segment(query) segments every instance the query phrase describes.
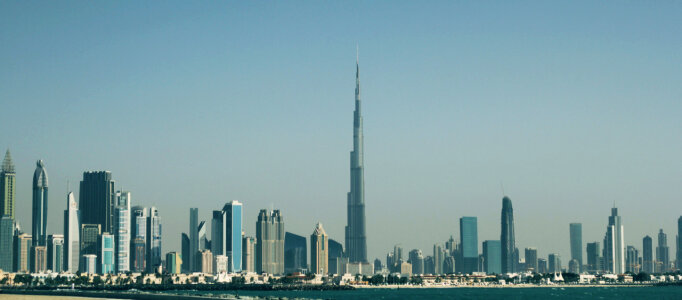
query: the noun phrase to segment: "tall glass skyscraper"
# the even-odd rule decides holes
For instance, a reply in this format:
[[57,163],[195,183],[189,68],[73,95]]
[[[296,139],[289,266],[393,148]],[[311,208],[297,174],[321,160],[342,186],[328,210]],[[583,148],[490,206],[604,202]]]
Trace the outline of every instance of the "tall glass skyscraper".
[[153,206],[149,208],[149,216],[147,219],[147,259],[146,263],[148,272],[153,272],[157,267],[161,265],[162,246],[161,233],[162,228],[161,223],[161,219],[158,211],[156,207]]
[[71,273],[75,273],[79,270],[80,254],[80,216],[77,203],[72,192],[69,192],[67,196],[67,208],[64,212],[64,235],[65,239],[64,244],[64,266],[65,270]]
[[676,261],[678,270],[682,270],[682,216],[678,218],[678,233],[676,241],[676,246],[677,244],[676,251]]
[[115,228],[116,228],[115,235],[116,244],[115,248],[115,272],[120,273],[125,273],[130,271],[131,230],[131,193],[124,191],[116,191]]
[[189,249],[189,257],[185,258],[185,259],[189,265],[190,272],[201,272],[201,265],[199,259],[199,253],[198,246],[199,248],[198,229],[198,223],[199,225],[198,216],[198,208],[190,208],[189,223],[189,236],[190,240]]
[[211,249],[212,253],[216,256],[221,255],[225,255],[224,248],[225,250],[225,222],[226,224],[225,216],[225,212],[221,210],[214,210],[211,222]]
[[9,215],[14,221],[15,217],[15,200],[16,186],[15,169],[9,149],[6,152],[3,162],[0,174],[0,217],[4,215]]
[[[242,225],[243,213],[243,205],[236,200],[232,200],[223,207],[223,211],[225,212],[225,254],[228,258],[228,272],[241,272],[242,268],[242,233],[243,229]],[[281,262],[283,268],[283,256]]]
[[653,241],[651,237],[647,235],[643,238],[642,261],[642,271],[651,275],[654,271],[653,250]]
[[477,217],[462,217],[460,220],[460,228],[461,254],[462,272],[466,274],[470,274],[473,272],[477,271],[478,261],[478,247],[477,224]]
[[329,249],[328,244],[328,236],[323,228],[321,223],[318,222],[316,227],[311,235],[311,264],[310,262],[311,270],[312,274],[329,274],[328,259],[328,253]]
[[606,271],[616,274],[621,274],[625,272],[625,251],[623,227],[620,216],[618,214],[618,209],[614,207],[612,210],[612,214],[609,218],[609,225],[607,226],[607,230],[604,241],[604,254],[603,254],[606,267]]
[[48,176],[44,164],[42,160],[38,160],[33,180],[32,230],[33,246],[47,246],[47,232],[48,196]]
[[359,63],[356,59],[356,78],[355,101],[353,136],[353,150],[350,154],[350,191],[348,194],[347,204],[348,208],[347,213],[347,225],[345,229],[345,244],[348,256],[350,262],[367,262],[367,254],[365,212],[364,176],[363,139],[363,123],[361,111],[359,71]]
[[504,196],[502,200],[501,225],[501,235],[500,239],[501,245],[501,258],[502,262],[501,271],[503,273],[513,273],[517,271],[516,266],[518,262],[518,259],[515,254],[516,253],[514,223],[512,203],[509,197]]
[[588,270],[594,272],[601,271],[602,267],[600,263],[600,247],[599,242],[595,242],[591,243],[587,243],[586,249],[587,255],[587,260]]
[[485,272],[488,274],[500,274],[502,265],[501,258],[501,242],[497,240],[487,240],[483,242],[483,253]]
[[101,274],[111,274],[115,272],[114,268],[115,266],[115,240],[114,235],[105,232],[101,234],[99,244],[100,251],[99,255],[100,271]]
[[114,232],[115,194],[114,183],[111,172],[107,171],[99,171],[97,172],[83,172],[83,179],[80,183],[80,195],[79,208],[83,224],[100,224],[102,232]]
[[54,234],[48,236],[47,245],[47,269],[59,273],[64,271],[64,265],[63,263],[65,255],[64,254],[64,236],[60,234]]
[[571,223],[569,226],[570,236],[570,240],[571,260],[576,259],[579,264],[579,269],[582,270],[583,263],[582,242],[582,223]]

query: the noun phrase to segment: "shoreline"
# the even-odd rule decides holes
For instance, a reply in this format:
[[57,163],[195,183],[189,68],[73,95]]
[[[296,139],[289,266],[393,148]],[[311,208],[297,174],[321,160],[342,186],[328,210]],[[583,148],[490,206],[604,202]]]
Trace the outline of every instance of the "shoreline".
[[547,285],[519,284],[514,285],[432,285],[426,286],[404,285],[383,285],[377,286],[357,285],[353,285],[354,288],[359,289],[404,289],[439,288],[502,288],[500,289],[509,288],[581,288],[579,287],[588,288],[603,288],[626,287],[650,287],[657,286],[654,284],[569,284]]

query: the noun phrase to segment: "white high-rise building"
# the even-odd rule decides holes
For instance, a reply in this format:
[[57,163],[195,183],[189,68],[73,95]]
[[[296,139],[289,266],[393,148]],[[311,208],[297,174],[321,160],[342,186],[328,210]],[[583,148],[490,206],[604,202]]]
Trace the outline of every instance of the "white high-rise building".
[[621,274],[625,272],[625,251],[623,227],[620,216],[618,216],[618,209],[614,207],[612,210],[612,214],[609,218],[609,222],[604,240],[604,247],[603,254],[606,271],[616,274]]
[[115,264],[115,272],[120,273],[125,273],[130,271],[130,259],[131,223],[131,192],[119,191],[116,193],[115,226],[115,235],[116,243],[115,247],[116,251],[115,256],[116,261]]
[[67,208],[64,212],[64,270],[71,273],[75,273],[79,270],[80,252],[80,241],[79,237],[80,231],[80,216],[78,206],[75,200],[73,193],[69,192],[67,196]]
[[153,206],[149,208],[149,216],[147,220],[147,257],[146,266],[148,272],[153,272],[157,267],[161,265],[162,242],[161,237],[161,230],[162,230],[160,221],[161,219],[159,215],[158,210],[156,207]]

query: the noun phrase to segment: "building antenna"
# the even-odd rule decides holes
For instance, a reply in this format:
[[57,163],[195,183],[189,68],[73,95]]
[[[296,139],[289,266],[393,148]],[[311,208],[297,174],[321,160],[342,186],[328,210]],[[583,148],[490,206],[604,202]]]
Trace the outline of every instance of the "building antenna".
[[68,179],[67,180],[67,193],[70,192],[70,183]]
[[503,183],[501,180],[500,184],[501,186],[502,196],[505,197],[506,195],[504,191]]

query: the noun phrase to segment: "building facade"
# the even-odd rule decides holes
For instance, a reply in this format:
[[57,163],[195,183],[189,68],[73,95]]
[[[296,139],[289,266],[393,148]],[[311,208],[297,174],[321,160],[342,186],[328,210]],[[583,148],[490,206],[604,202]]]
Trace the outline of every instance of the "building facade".
[[284,224],[283,219],[279,210],[275,210],[270,213],[266,210],[260,210],[256,226],[256,272],[280,275],[284,273]]
[[99,252],[98,256],[99,260],[99,265],[98,269],[101,274],[111,274],[115,273],[115,250],[115,235],[105,232],[100,235],[99,244]]
[[574,259],[578,261],[579,270],[582,270],[583,261],[582,242],[582,223],[571,223],[569,225],[570,243],[570,247],[571,259]]
[[612,215],[610,216],[604,241],[604,246],[603,255],[605,263],[605,271],[615,274],[621,274],[625,272],[625,251],[623,227],[621,218],[618,214],[618,209],[614,207],[612,210]]
[[14,271],[13,263],[14,253],[15,253],[13,245],[14,245],[14,233],[15,221],[8,215],[3,215],[0,219],[0,269],[4,272],[10,272]]
[[224,255],[228,256],[228,268],[229,272],[241,272],[242,268],[242,235],[243,229],[242,225],[243,213],[243,204],[236,200],[232,200],[223,207],[223,211],[225,212],[225,224],[224,231],[225,235],[224,246]]
[[242,238],[242,250],[243,248],[242,263],[243,271],[248,272],[256,272],[255,262],[256,240],[254,237],[248,237],[246,236]]
[[53,234],[48,236],[47,245],[47,269],[56,272],[61,272],[65,271],[64,264],[64,236],[60,234]]
[[284,248],[285,246],[284,255],[285,273],[287,274],[295,272],[302,272],[307,269],[307,241],[305,237],[290,232],[286,232],[285,235]]
[[199,272],[201,269],[201,264],[199,254],[199,250],[198,227],[199,223],[198,216],[198,208],[190,208],[189,221],[189,257],[185,258],[189,265],[189,270],[192,272]]
[[502,246],[501,241],[497,240],[487,240],[483,242],[483,260],[484,270],[481,270],[489,274],[501,274],[502,270],[502,260],[501,256]]
[[183,262],[181,256],[176,252],[170,252],[166,254],[166,272],[170,274],[180,274]]
[[16,180],[15,175],[16,177],[15,169],[9,149],[6,152],[3,162],[0,174],[0,216],[7,215],[12,219],[15,220],[15,214]]
[[79,209],[81,213],[81,222],[84,224],[99,224],[102,232],[114,232],[115,190],[111,172],[107,171],[98,171],[96,172],[83,172],[83,179],[80,183],[79,204]]
[[158,211],[156,207],[153,206],[149,208],[149,216],[147,219],[147,250],[146,248],[147,257],[146,264],[148,272],[153,272],[157,267],[161,266],[162,241],[161,238],[162,237],[161,232],[162,228],[161,223],[161,218]]
[[318,222],[311,236],[311,271],[315,274],[326,274],[329,272],[328,261],[328,252],[329,248],[328,243],[328,236],[325,231],[321,223]]
[[669,253],[669,248],[667,244],[667,236],[661,228],[658,234],[658,245],[656,248],[656,257],[655,272],[662,273],[670,271],[669,264],[670,266]]
[[116,242],[115,247],[116,251],[115,256],[115,272],[120,273],[125,273],[130,271],[131,230],[131,192],[123,191],[116,192],[115,226],[116,230],[115,235]]
[[586,249],[587,257],[587,263],[588,271],[595,273],[602,271],[602,267],[600,263],[600,246],[599,242],[594,242],[590,243],[587,243]]
[[478,217],[462,217],[460,220],[460,229],[461,253],[461,262],[462,266],[461,273],[470,274],[477,271],[479,253],[478,252],[477,218]]

